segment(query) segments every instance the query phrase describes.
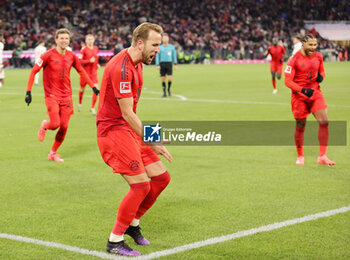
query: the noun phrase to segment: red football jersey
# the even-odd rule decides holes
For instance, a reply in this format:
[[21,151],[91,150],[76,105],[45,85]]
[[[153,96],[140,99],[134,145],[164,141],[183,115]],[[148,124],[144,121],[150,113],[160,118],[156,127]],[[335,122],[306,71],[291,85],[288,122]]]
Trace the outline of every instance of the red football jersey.
[[70,71],[72,66],[76,69],[79,74],[85,79],[91,88],[95,87],[93,83],[80,63],[76,55],[71,51],[66,50],[65,54],[59,54],[55,47],[53,48],[43,54],[32,69],[28,82],[27,87],[27,91],[31,91],[34,79],[35,74],[40,71],[41,68],[43,68],[43,83],[44,87],[45,97],[55,97],[59,99],[63,99],[72,95],[72,91],[70,77]]
[[284,47],[280,45],[276,45],[278,46],[270,46],[268,50],[268,53],[271,55],[272,59],[271,61],[274,62],[280,62],[281,59],[283,59],[283,57],[286,52]]
[[311,88],[315,90],[320,89],[320,85],[316,80],[319,72],[325,78],[325,74],[322,55],[318,52],[315,51],[312,55],[308,56],[304,56],[300,50],[295,55],[291,56],[287,64],[285,71],[285,79],[286,85],[296,92],[300,92],[302,88]]
[[[80,61],[86,71],[89,75],[92,74],[97,73],[98,65],[98,55],[99,50],[97,46],[93,46],[93,47],[91,50],[90,48],[86,46],[80,52]],[[89,62],[92,57],[95,57],[95,62],[93,63]]]
[[132,129],[127,122],[123,119],[120,107],[117,98],[133,98],[133,111],[136,113],[137,104],[141,94],[141,89],[143,84],[142,63],[139,63],[136,68],[126,48],[120,52],[109,61],[104,71],[100,91],[100,97],[97,116],[97,136],[105,136],[108,131],[112,129]]

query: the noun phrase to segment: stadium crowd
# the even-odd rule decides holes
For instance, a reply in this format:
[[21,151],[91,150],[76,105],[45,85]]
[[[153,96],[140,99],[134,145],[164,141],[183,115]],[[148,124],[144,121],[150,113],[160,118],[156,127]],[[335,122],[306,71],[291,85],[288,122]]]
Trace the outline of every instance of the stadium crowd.
[[[73,40],[71,46],[73,50],[80,50],[84,42],[84,37],[88,32],[96,35],[96,44],[100,50],[114,50],[114,53],[130,45],[131,35],[131,29],[136,27],[139,23],[147,21],[159,23],[170,36],[172,42],[180,53],[184,56],[189,53],[194,54],[196,59],[208,54],[213,58],[259,59],[263,58],[263,54],[273,37],[277,37],[286,48],[289,54],[292,49],[292,36],[298,34],[305,34],[303,20],[350,20],[350,8],[347,0],[282,0],[253,0],[237,1],[205,0],[201,1],[193,0],[180,1],[164,0],[146,0],[142,1],[130,0],[98,0],[82,1],[66,0],[60,1],[32,0],[0,0],[0,31],[5,37],[5,49],[14,51],[30,49],[34,48],[39,40],[45,40],[49,48],[54,42],[53,35],[57,28],[66,27],[72,31]],[[333,43],[319,37],[317,32],[313,31],[319,38],[320,49],[325,48],[336,49]]]

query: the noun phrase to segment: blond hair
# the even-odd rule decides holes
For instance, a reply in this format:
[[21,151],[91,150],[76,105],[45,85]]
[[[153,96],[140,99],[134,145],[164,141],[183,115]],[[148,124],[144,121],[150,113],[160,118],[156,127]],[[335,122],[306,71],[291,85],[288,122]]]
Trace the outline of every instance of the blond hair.
[[92,37],[95,38],[93,34],[87,34],[85,37],[85,41],[88,37]]
[[149,33],[152,30],[160,34],[164,33],[163,32],[163,30],[161,26],[160,25],[151,23],[145,22],[136,27],[133,32],[132,39],[132,46],[136,46],[137,42],[140,40],[144,41],[144,42],[148,39]]
[[65,28],[60,28],[62,29],[58,29],[55,34],[55,38],[57,39],[58,38],[60,34],[68,34],[70,38],[71,36],[71,34],[69,30]]

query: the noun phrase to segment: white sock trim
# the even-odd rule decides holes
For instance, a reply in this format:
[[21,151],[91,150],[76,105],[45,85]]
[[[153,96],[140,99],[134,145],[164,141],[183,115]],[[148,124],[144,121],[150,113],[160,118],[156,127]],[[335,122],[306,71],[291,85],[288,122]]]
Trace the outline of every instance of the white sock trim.
[[109,239],[110,242],[119,242],[124,240],[124,236],[123,235],[119,236],[121,235],[116,235],[111,232]]
[[138,226],[139,226],[139,224],[140,220],[135,218],[134,218],[130,225],[131,226],[135,227]]

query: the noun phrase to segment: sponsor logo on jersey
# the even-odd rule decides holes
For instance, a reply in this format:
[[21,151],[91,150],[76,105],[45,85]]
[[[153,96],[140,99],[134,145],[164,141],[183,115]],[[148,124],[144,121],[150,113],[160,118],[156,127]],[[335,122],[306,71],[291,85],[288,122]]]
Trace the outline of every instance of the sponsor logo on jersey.
[[292,71],[292,67],[288,65],[287,65],[285,70],[285,74],[286,73],[290,74]]
[[131,93],[131,82],[120,82],[120,93]]

